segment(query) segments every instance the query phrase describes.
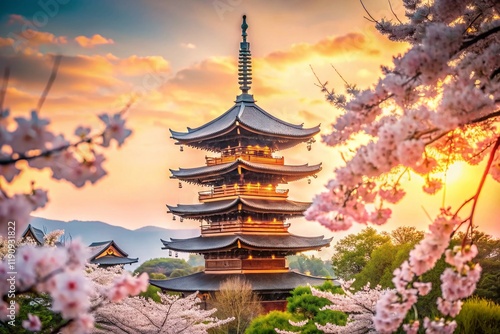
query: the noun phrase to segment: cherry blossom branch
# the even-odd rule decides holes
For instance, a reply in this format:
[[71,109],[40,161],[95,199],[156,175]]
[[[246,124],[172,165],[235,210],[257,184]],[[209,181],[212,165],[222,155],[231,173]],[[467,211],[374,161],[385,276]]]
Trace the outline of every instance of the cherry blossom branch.
[[80,145],[86,143],[90,143],[96,138],[102,137],[103,133],[91,137],[82,139],[79,141],[72,144],[67,144],[53,149],[42,151],[41,153],[33,155],[27,155],[23,153],[19,154],[18,153],[18,157],[9,159],[0,159],[0,165],[8,165],[13,164],[19,161],[29,161],[37,158],[46,157],[59,152],[64,151],[72,147],[76,148]]
[[500,32],[500,26],[496,26],[491,29],[484,32],[467,40],[465,40],[459,50],[460,51],[462,51],[476,43],[490,36],[499,32]]
[[[480,182],[478,188],[474,197],[474,201],[472,207],[470,217],[470,222],[466,232],[466,236],[470,228],[471,233],[472,235],[473,223],[473,219],[476,207],[478,202],[479,196],[481,193],[487,176],[493,162],[496,153],[500,146],[500,137],[498,137],[492,150],[491,151],[487,164],[484,171]],[[465,238],[464,241],[465,243]]]
[[400,24],[403,24],[401,20],[398,17],[394,11],[392,7],[391,1],[389,0],[388,1],[388,2],[390,9],[392,13],[396,19]]

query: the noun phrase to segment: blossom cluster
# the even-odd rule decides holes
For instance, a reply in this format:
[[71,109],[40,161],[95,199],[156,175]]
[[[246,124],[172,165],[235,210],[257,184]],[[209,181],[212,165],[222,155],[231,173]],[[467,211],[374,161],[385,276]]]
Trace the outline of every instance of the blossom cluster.
[[[479,163],[487,155],[488,150],[500,135],[499,128],[491,122],[498,116],[500,82],[495,78],[500,67],[498,34],[500,23],[493,1],[476,2],[462,1],[436,0],[430,3],[419,1],[404,1],[408,23],[384,21],[377,22],[377,28],[393,40],[410,42],[411,46],[405,54],[396,56],[391,67],[384,67],[384,74],[372,88],[364,90],[349,89],[350,98],[323,88],[329,100],[345,111],[334,121],[333,132],[323,135],[323,141],[329,145],[341,147],[351,143],[358,146],[353,153],[342,154],[346,164],[335,171],[335,178],[327,184],[327,191],[316,196],[312,205],[305,214],[308,219],[317,221],[333,230],[344,230],[349,228],[353,222],[382,224],[390,218],[390,209],[384,206],[395,203],[405,195],[400,189],[400,175],[410,170],[423,176],[426,181],[423,190],[432,195],[443,187],[443,180],[437,174],[455,160],[461,159],[473,164]],[[497,158],[489,172],[494,178],[499,179]]]
[[[500,128],[497,123],[500,116],[500,56],[500,19],[497,1],[441,0],[428,1],[414,0],[403,0],[406,20],[377,20],[370,15],[379,31],[394,41],[407,42],[410,46],[404,54],[395,56],[392,65],[382,67],[383,75],[372,87],[362,90],[347,86],[347,96],[328,89],[321,83],[327,99],[344,112],[333,123],[333,131],[323,135],[323,141],[328,145],[341,148],[350,147],[350,151],[342,154],[345,164],[337,169],[333,179],[328,182],[326,191],[316,196],[311,207],[305,213],[307,219],[316,221],[335,231],[348,229],[355,223],[383,224],[391,218],[390,205],[398,203],[405,195],[401,180],[406,173],[421,175],[425,182],[422,191],[433,195],[443,188],[444,179],[438,174],[460,159],[474,166],[489,157],[476,193],[453,213],[448,209],[442,211],[430,226],[430,230],[410,254],[410,259],[394,272],[395,289],[384,294],[378,303],[374,322],[378,332],[390,332],[398,329],[406,315],[420,296],[426,294],[430,288],[428,283],[419,281],[421,275],[431,269],[446,250],[447,261],[451,266],[442,273],[442,295],[437,301],[442,316],[439,320],[423,319],[402,326],[409,333],[416,333],[422,325],[428,333],[452,332],[456,325],[452,318],[460,312],[461,300],[472,293],[480,274],[480,266],[471,262],[474,253],[473,246],[466,246],[465,240],[460,250],[448,250],[450,238],[461,226],[471,227],[477,201],[487,175],[500,182]],[[472,206],[467,219],[459,220],[458,213]]]
[[[47,191],[33,187],[28,194],[10,194],[4,184],[12,184],[21,173],[22,167],[16,162],[21,161],[27,162],[24,168],[50,169],[52,179],[69,181],[77,187],[83,187],[87,182],[94,183],[107,174],[102,165],[106,158],[94,148],[96,144],[107,148],[111,141],[116,141],[119,147],[131,133],[131,130],[126,128],[122,113],[117,113],[111,116],[106,114],[98,116],[104,124],[104,130],[92,134],[90,128],[78,127],[75,132],[75,140],[71,143],[61,134],[57,135],[49,129],[50,119],[39,117],[38,112],[32,111],[29,117],[18,117],[12,118],[8,110],[2,110],[0,114],[0,175],[3,180],[0,195],[0,226],[6,226],[8,221],[16,221],[18,229],[22,230],[27,226],[31,212],[45,206],[48,200]],[[0,235],[4,234],[6,229],[1,228]]]
[[[95,310],[94,315],[97,326],[92,333],[178,333],[182,332],[199,334],[207,333],[209,329],[221,326],[235,319],[234,318],[220,319],[213,317],[216,309],[204,310],[196,293],[183,298],[159,292],[160,302],[142,297],[127,297],[128,294],[132,295],[147,285],[148,276],[144,273],[136,278],[131,277],[119,266],[104,268],[91,264],[86,267],[86,275],[93,285],[94,293],[91,298],[91,302]],[[121,290],[130,285],[126,294],[121,295]],[[134,285],[138,290],[134,292]]]

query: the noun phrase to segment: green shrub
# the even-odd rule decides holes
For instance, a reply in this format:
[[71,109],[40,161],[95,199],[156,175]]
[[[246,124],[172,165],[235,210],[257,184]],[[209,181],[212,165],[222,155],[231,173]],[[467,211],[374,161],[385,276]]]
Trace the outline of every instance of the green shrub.
[[249,327],[246,329],[245,334],[276,334],[275,328],[291,331],[295,330],[296,332],[296,327],[290,325],[289,320],[293,319],[291,314],[287,312],[275,311],[271,311],[270,313],[256,317],[251,323]]
[[463,334],[498,334],[500,330],[500,305],[494,303],[480,298],[473,297],[465,302],[460,313],[456,318],[458,326],[455,332]]

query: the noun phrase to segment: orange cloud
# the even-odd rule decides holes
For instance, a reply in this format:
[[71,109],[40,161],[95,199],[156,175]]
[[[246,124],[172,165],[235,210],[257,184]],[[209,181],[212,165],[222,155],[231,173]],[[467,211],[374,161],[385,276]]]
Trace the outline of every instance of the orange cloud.
[[91,38],[82,35],[75,38],[75,40],[81,47],[86,48],[92,48],[97,45],[114,44],[113,40],[109,38],[106,38],[99,34],[94,34]]
[[315,55],[330,57],[341,54],[351,54],[354,52],[358,52],[369,55],[377,55],[380,53],[378,49],[374,48],[364,34],[358,33],[349,33],[342,36],[325,38],[314,44],[302,43],[292,45],[290,49],[286,51],[278,51],[270,53],[265,59],[274,65],[279,64],[302,61],[307,59]]
[[119,67],[119,72],[124,75],[133,76],[141,75],[146,73],[157,72],[166,72],[170,71],[170,63],[166,59],[161,56],[151,56],[141,57],[133,55],[129,57],[118,61]]
[[14,40],[12,38],[8,38],[0,37],[0,47],[11,46],[14,44]]

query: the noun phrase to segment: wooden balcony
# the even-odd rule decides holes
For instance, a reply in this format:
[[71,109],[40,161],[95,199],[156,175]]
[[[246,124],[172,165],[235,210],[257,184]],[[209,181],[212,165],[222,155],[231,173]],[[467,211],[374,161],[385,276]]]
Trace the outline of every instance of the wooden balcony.
[[232,186],[222,186],[214,187],[213,190],[199,192],[199,200],[202,201],[217,198],[232,196],[241,196],[239,195],[248,196],[267,197],[271,197],[286,198],[288,195],[288,189],[277,189],[272,186],[253,185],[255,184],[238,185],[236,184]]
[[248,161],[258,163],[272,164],[279,165],[284,165],[284,157],[273,157],[269,149],[265,149],[253,147],[235,147],[223,150],[220,157],[205,157],[207,166],[215,165],[232,162],[239,158]]
[[290,223],[272,222],[222,222],[220,223],[213,223],[205,225],[201,225],[201,231],[202,235],[209,235],[225,233],[235,233],[249,232],[257,233],[255,232],[268,233],[283,233],[287,232],[288,228],[290,227]]
[[272,258],[255,258],[251,259],[205,259],[205,271],[217,271],[240,270],[283,270],[287,269],[286,259],[282,258],[270,259]]

